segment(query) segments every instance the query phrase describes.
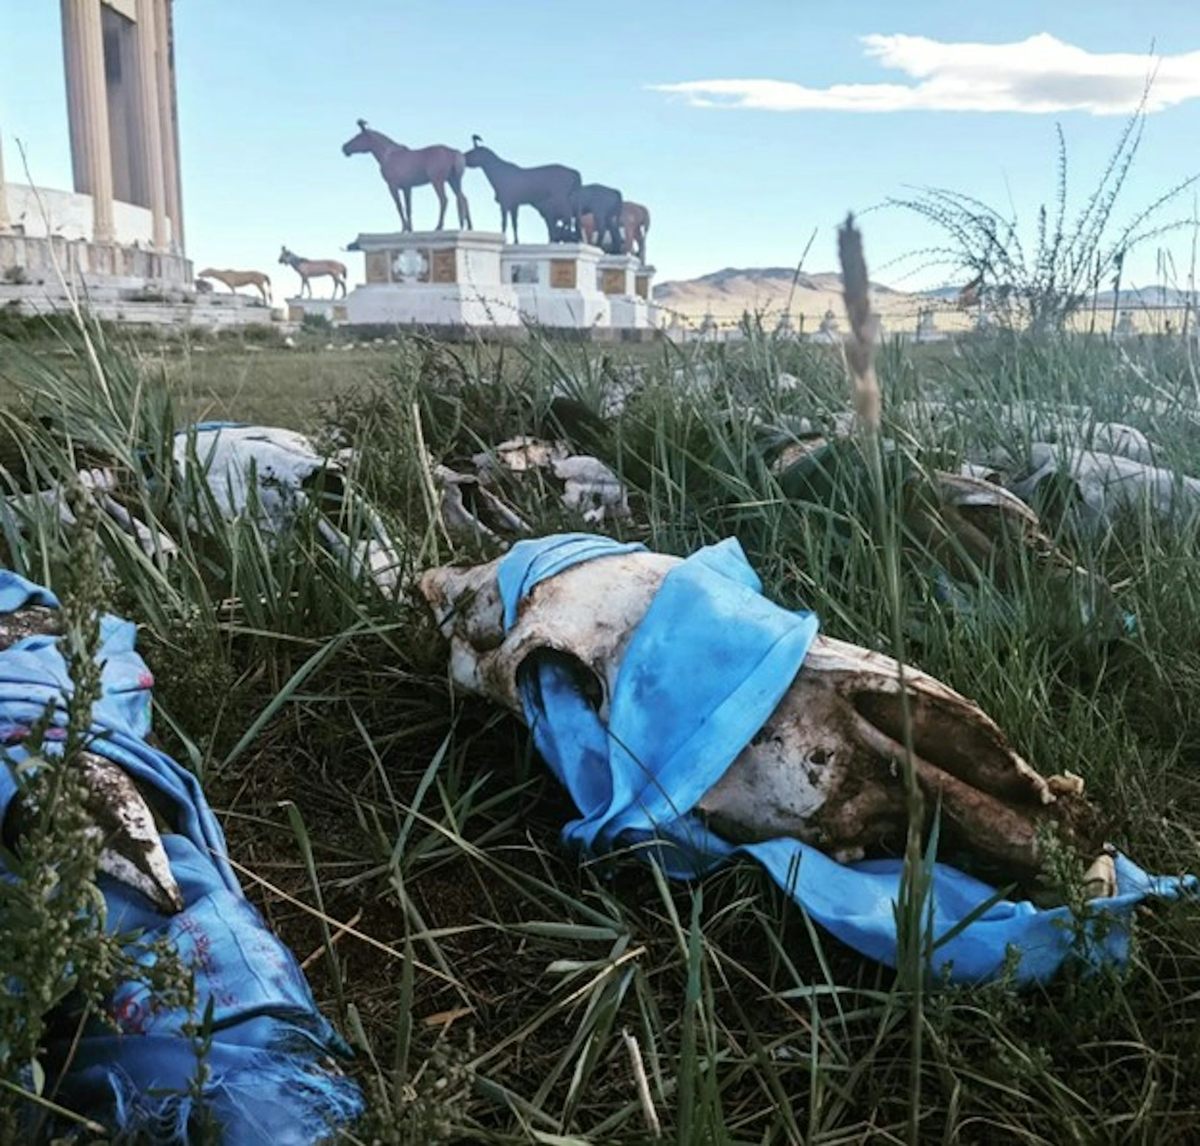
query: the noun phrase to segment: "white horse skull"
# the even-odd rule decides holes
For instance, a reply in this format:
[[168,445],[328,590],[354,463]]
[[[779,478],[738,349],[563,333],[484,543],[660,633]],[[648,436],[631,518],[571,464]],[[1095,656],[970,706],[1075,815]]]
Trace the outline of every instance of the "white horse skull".
[[[889,657],[818,635],[792,685],[767,722],[693,809],[731,842],[750,842],[788,835],[819,847],[842,861],[902,850],[907,818],[901,763],[905,757],[899,664]],[[497,574],[499,561],[468,568],[439,567],[424,574],[419,585],[450,645],[452,679],[522,715],[517,677],[525,660],[547,650],[572,657],[593,682],[598,714],[604,722],[628,641],[677,558],[645,552],[594,559],[544,580],[522,601],[515,624],[505,633]],[[1082,799],[1082,781],[1070,774],[1043,778],[1014,751],[997,725],[973,702],[928,675],[905,666],[916,772],[929,809],[939,802],[946,842],[1007,878],[1032,882],[1043,871],[1045,839],[1056,832],[1091,858],[1100,852],[1093,809]],[[1092,891],[1108,895],[1116,884],[1110,860],[1100,857]]]
[[184,478],[198,467],[220,517],[231,522],[256,507],[258,524],[269,533],[280,533],[292,523],[299,508],[312,500],[322,509],[321,499],[314,499],[308,484],[319,478],[326,484],[324,495],[336,504],[337,511],[353,506],[370,534],[356,542],[339,529],[323,511],[318,522],[319,531],[332,552],[348,558],[355,570],[367,576],[387,595],[396,591],[402,563],[384,524],[350,478],[344,457],[324,457],[304,435],[279,427],[218,425],[197,427],[176,434],[173,448],[175,468]]

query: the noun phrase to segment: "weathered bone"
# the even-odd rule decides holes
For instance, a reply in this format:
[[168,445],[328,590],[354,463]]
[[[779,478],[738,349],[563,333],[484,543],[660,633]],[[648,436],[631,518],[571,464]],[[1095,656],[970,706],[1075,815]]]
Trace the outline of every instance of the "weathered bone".
[[[902,777],[904,755],[899,665],[890,657],[819,635],[790,689],[763,727],[695,808],[733,843],[789,836],[820,847],[842,861],[902,850],[907,814]],[[601,558],[571,568],[539,584],[521,604],[515,625],[505,634],[496,562],[471,568],[442,567],[425,573],[419,585],[451,647],[451,674],[457,682],[522,714],[517,676],[525,659],[547,649],[572,657],[595,681],[600,719],[605,720],[626,645],[677,558],[642,552]],[[1043,778],[1012,749],[1001,730],[976,704],[928,675],[906,666],[903,673],[911,715],[915,767],[930,809],[940,804],[946,841],[1009,879],[1032,881],[1043,870],[1043,841],[1054,832],[1092,857],[1099,849],[1094,812],[1082,797],[1082,782],[1074,776]]]
[[[78,754],[78,766],[88,793],[83,804],[89,820],[86,832],[103,843],[98,863],[99,869],[147,896],[161,911],[173,913],[183,909],[182,895],[173,874],[152,813],[135,783],[120,766],[102,757],[86,751]],[[62,631],[59,611],[41,606],[28,606],[0,616],[0,651],[33,635],[57,635]],[[20,796],[10,806],[4,825],[5,842],[12,847],[23,833],[32,810]]]
[[580,513],[587,523],[597,524],[606,520],[623,520],[630,516],[626,490],[622,482],[610,468],[598,459],[589,455],[572,455],[565,443],[522,436],[500,443],[489,453],[476,454],[472,459],[481,479],[485,481],[492,476],[497,464],[512,473],[522,474],[535,470],[549,470],[557,480],[563,483],[562,504],[566,508]]
[[478,542],[482,537],[496,544],[505,544],[501,537],[530,533],[530,527],[500,496],[487,488],[477,476],[459,473],[442,464],[433,467],[433,476],[440,490],[440,515],[447,530],[455,539]]
[[614,472],[597,459],[586,455],[578,455],[552,462],[554,476],[564,482],[563,504],[568,508],[580,512],[587,523],[596,524],[609,520],[629,519],[630,511],[625,488]]
[[[93,499],[101,511],[115,522],[121,530],[132,537],[147,556],[153,557],[160,556],[168,561],[179,554],[178,544],[165,532],[150,528],[113,497],[113,492],[120,488],[117,476],[112,470],[93,467],[79,470],[76,475],[80,485]],[[77,518],[69,505],[66,487],[60,487],[29,493],[11,494],[5,500],[7,505],[21,517],[27,519],[34,518],[45,507],[55,514],[62,524],[74,527]]]
[[88,832],[104,842],[99,861],[100,870],[146,895],[161,912],[174,913],[183,910],[183,897],[173,874],[152,813],[132,779],[116,763],[84,751],[79,763],[89,792],[85,805],[91,820]]
[[247,513],[253,504],[257,504],[259,525],[267,532],[281,532],[293,522],[298,508],[311,500],[305,484],[321,475],[330,475],[340,483],[339,510],[354,502],[370,535],[355,543],[322,514],[318,529],[332,552],[348,558],[355,573],[369,578],[384,594],[393,595],[400,581],[403,564],[381,518],[352,482],[341,457],[324,457],[304,435],[279,427],[225,425],[197,428],[176,434],[173,448],[174,464],[185,478],[199,462],[200,476],[209,488],[215,508],[223,520],[232,521]]
[[1076,500],[1075,513],[1081,525],[1094,529],[1106,527],[1120,511],[1144,511],[1153,516],[1165,519],[1177,515],[1194,515],[1200,512],[1200,479],[1116,454],[1035,441],[1029,448],[1027,468],[1008,482],[1012,490],[1023,498],[1033,498],[1042,484],[1059,475],[1070,484]]
[[[1035,511],[1015,493],[1001,486],[999,472],[968,463],[957,473],[916,465],[908,467],[900,486],[900,507],[906,539],[919,545],[921,552],[957,581],[972,582],[984,574],[1002,591],[1008,589],[1024,563],[1045,571],[1053,588],[1064,590],[1069,605],[1085,623],[1099,621],[1105,628],[1119,631],[1124,619],[1108,584],[1081,566],[1047,533]],[[836,472],[849,460],[852,467],[860,465],[858,452],[819,436],[794,440],[781,448],[770,464],[785,493],[808,500],[828,495],[826,487],[842,482],[845,503],[838,506],[841,512],[864,514],[868,511],[859,494],[868,487],[860,480],[865,472],[851,471],[844,480]]]

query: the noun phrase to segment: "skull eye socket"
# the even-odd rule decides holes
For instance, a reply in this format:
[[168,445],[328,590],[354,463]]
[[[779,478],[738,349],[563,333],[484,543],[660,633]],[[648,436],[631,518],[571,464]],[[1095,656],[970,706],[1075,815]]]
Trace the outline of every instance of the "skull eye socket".
[[550,648],[533,649],[522,660],[517,669],[518,680],[546,666],[561,680],[565,679],[586,700],[590,707],[599,712],[605,703],[605,689],[602,679],[579,658],[571,654]]

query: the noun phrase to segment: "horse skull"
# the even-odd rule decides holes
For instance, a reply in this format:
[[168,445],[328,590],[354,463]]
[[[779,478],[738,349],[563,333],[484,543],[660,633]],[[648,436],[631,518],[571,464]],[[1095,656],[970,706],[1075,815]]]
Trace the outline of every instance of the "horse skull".
[[[1082,781],[1070,774],[1043,778],[1014,751],[997,725],[973,702],[932,677],[875,652],[818,635],[792,685],[770,718],[693,809],[732,843],[790,836],[819,847],[843,862],[902,851],[908,817],[903,779],[904,729],[902,690],[907,693],[915,770],[928,813],[940,804],[945,852],[964,855],[990,876],[1027,883],[1044,872],[1046,839],[1055,834],[1090,857],[1100,854],[1095,812],[1082,796]],[[522,714],[517,678],[525,659],[547,650],[572,657],[594,680],[599,717],[605,721],[626,646],[676,558],[645,552],[595,559],[542,581],[520,604],[516,621],[506,634],[495,562],[468,568],[441,567],[425,573],[419,585],[451,647],[451,675],[463,686]],[[1111,863],[1090,891],[1112,893]]]

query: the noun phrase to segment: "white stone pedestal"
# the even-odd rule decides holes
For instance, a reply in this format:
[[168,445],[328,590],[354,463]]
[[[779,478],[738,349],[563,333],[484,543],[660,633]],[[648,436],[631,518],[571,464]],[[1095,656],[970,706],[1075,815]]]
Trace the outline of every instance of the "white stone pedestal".
[[[647,299],[649,289],[649,278],[645,274],[638,259],[631,255],[603,255],[599,261],[597,275],[599,289],[609,298],[612,327],[619,329],[648,329],[651,325],[650,310]],[[642,285],[647,295],[639,294],[639,279],[643,279]]]
[[501,256],[505,238],[496,232],[457,231],[360,234],[350,248],[364,253],[366,282],[351,292],[346,302],[347,321],[352,325],[413,325],[443,327],[517,327],[520,323],[517,295],[501,278]]
[[506,244],[502,235],[486,232],[444,231],[361,234],[350,247],[364,256],[365,281],[343,301],[289,299],[289,313],[295,320],[313,312],[325,315],[332,323],[358,327],[409,326],[513,332],[527,323],[552,329],[594,333],[651,330],[653,309],[650,300],[653,268],[642,267],[633,256],[607,256],[599,249],[582,243]]
[[654,266],[640,265],[635,272],[635,293],[650,304],[652,300],[653,280],[656,270]]
[[348,311],[346,301],[340,297],[335,300],[327,297],[308,297],[292,296],[286,300],[286,319],[290,322],[302,322],[307,315],[321,316],[334,325],[345,325],[348,320]]
[[609,300],[597,287],[597,269],[602,253],[599,249],[582,243],[557,243],[553,244],[515,244],[504,247],[501,257],[501,272],[504,285],[514,291],[522,319],[542,326],[583,330],[611,326],[612,316]]

